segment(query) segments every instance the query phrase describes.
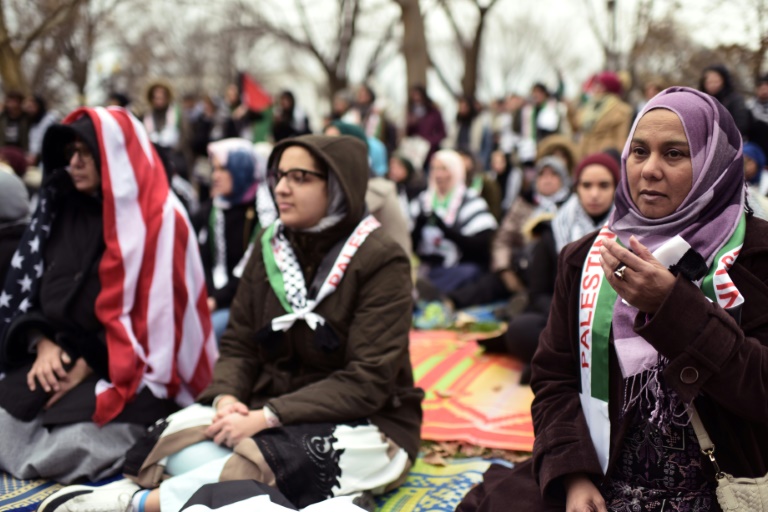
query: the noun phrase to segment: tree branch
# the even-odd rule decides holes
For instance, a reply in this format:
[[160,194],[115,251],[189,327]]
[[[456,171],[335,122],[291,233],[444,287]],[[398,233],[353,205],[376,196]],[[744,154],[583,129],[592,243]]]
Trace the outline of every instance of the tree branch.
[[[356,24],[360,8],[360,4],[359,0],[341,0],[339,5],[340,9],[340,28],[341,36],[339,39],[339,44],[334,67],[337,78],[346,75],[346,68],[348,59],[356,33]],[[351,2],[351,5],[346,2]]]
[[608,47],[608,42],[601,32],[601,30],[597,20],[597,14],[592,3],[592,0],[581,0],[587,11],[587,19],[591,29],[596,38],[598,42],[605,51]]
[[458,23],[453,13],[447,3],[447,0],[438,0],[438,4],[442,7],[447,16],[449,21],[456,36],[457,43],[461,49],[466,51],[469,45],[464,39],[464,38]]
[[306,42],[299,44],[299,40],[294,37],[283,30],[268,24],[267,25],[275,29],[276,32],[284,35],[290,37],[287,40],[296,46],[302,47],[310,51],[320,62],[325,69],[331,69],[330,64],[314,42],[311,34],[310,25],[304,4],[301,0],[294,0],[294,2],[298,11],[303,32],[306,39]]
[[435,71],[440,81],[443,85],[450,93],[454,97],[458,97],[459,95],[453,87],[441,69],[432,58],[429,54],[429,61],[430,65]]
[[61,22],[65,16],[80,4],[84,0],[71,0],[68,2],[59,4],[50,15],[46,17],[43,21],[26,36],[22,45],[17,55],[22,56],[42,34],[48,31]]
[[380,61],[386,60],[381,58],[381,55],[388,42],[392,39],[395,29],[399,23],[399,19],[395,18],[390,24],[385,32],[378,42],[369,60],[365,75],[365,80],[369,79],[373,74],[377,67],[378,68],[381,62]]

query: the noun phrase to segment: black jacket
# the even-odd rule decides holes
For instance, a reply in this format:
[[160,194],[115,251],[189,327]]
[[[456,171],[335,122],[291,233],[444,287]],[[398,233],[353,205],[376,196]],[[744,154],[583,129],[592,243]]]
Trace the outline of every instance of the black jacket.
[[209,221],[212,209],[212,202],[208,201],[193,220],[194,228],[199,235],[198,240],[202,262],[205,270],[208,295],[216,300],[217,308],[227,308],[232,303],[240,279],[233,276],[233,271],[243,256],[253,235],[259,227],[253,202],[235,206],[223,211],[224,217],[226,252],[226,263],[229,282],[221,289],[215,289],[212,274],[215,261],[214,257],[215,237],[211,229]]

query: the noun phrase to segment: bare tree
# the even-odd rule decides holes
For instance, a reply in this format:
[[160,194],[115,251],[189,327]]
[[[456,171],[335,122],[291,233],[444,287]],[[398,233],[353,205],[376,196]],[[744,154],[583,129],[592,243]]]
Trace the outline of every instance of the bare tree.
[[54,29],[66,21],[71,12],[78,8],[84,0],[66,0],[59,2],[42,0],[24,1],[0,0],[0,77],[5,88],[29,92],[30,88],[29,78],[25,73],[23,63],[33,48],[38,47],[45,53],[50,50],[46,40]]
[[[260,2],[257,8],[248,2],[239,4],[242,14],[238,29],[254,38],[270,37],[277,42],[290,47],[311,57],[320,67],[325,76],[328,96],[330,98],[338,92],[347,88],[350,82],[351,60],[354,48],[362,33],[358,25],[361,18],[365,13],[362,0],[335,0],[333,9],[328,9],[328,2],[323,2],[321,15],[317,9],[313,11],[309,0],[291,0],[290,5],[293,16],[278,18],[274,13],[285,13],[287,7],[273,8],[265,6],[265,2]],[[394,30],[400,21],[396,16],[379,21],[376,25],[383,29],[378,32],[370,30],[370,23],[365,32],[370,36],[375,33],[373,48],[368,56],[363,79],[369,78],[381,64],[393,55],[385,49],[392,42]],[[333,13],[333,21],[329,24],[323,23],[316,17]],[[372,6],[377,9],[382,6]]]
[[402,15],[403,35],[401,48],[406,63],[407,85],[409,89],[417,85],[427,86],[427,73],[430,63],[424,27],[424,20],[419,0],[394,0],[400,6]]
[[[715,18],[719,15],[722,8],[727,6],[732,9],[736,8],[745,22],[743,31],[751,41],[747,44],[741,45],[732,45],[729,51],[733,52],[739,46],[740,62],[748,67],[750,74],[751,82],[757,79],[763,74],[768,48],[768,0],[738,0],[725,4],[718,2],[713,2],[709,5]],[[726,47],[720,47],[718,51],[725,51]]]
[[[477,17],[477,22],[469,34],[465,35],[458,18],[447,0],[437,0],[446,15],[454,33],[464,66],[461,82],[461,94],[475,98],[478,84],[482,42],[487,24],[487,16],[499,0],[468,0],[464,2],[476,9]],[[451,88],[442,72],[438,68],[438,74],[450,90]],[[456,91],[452,92],[456,95]]]

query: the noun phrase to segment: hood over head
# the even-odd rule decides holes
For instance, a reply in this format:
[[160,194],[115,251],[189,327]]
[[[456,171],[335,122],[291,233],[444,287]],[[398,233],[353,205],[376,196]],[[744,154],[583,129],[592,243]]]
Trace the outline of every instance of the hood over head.
[[41,153],[41,161],[46,174],[58,169],[69,167],[69,160],[67,156],[67,146],[78,138],[87,145],[93,156],[97,171],[101,172],[101,159],[98,141],[93,122],[84,111],[81,116],[68,122],[54,124],[48,128],[44,136]]
[[699,84],[699,91],[706,92],[704,87],[705,77],[706,73],[710,71],[714,72],[720,75],[723,81],[723,88],[717,93],[716,97],[722,98],[734,91],[734,85],[732,76],[728,69],[723,64],[715,64],[706,67],[702,72]]
[[[341,233],[350,233],[363,218],[367,212],[365,198],[369,176],[368,153],[366,145],[359,139],[349,136],[304,135],[298,137],[286,139],[277,144],[269,157],[268,166],[271,170],[277,167],[282,153],[287,147],[296,146],[304,148],[322,165],[327,168],[329,175],[328,183],[329,203],[328,215],[337,214],[342,206],[346,211],[344,216],[334,227]],[[339,191],[335,192],[334,182],[338,183]]]

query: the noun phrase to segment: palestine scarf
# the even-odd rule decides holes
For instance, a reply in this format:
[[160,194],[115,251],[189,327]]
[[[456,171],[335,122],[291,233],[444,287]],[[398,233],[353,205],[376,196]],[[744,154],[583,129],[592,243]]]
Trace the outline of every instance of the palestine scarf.
[[[140,390],[146,387],[158,398],[174,398],[182,406],[189,405],[211,380],[213,365],[218,354],[207,305],[205,280],[197,244],[183,206],[170,189],[162,164],[140,122],[122,107],[77,109],[62,122],[69,125],[86,114],[94,124],[101,168],[105,249],[99,267],[101,290],[96,300],[95,314],[105,328],[110,381],[99,381],[96,387],[96,409],[92,420],[101,426],[114,419]],[[4,332],[13,320],[36,304],[43,267],[43,248],[55,215],[55,193],[44,189],[39,206],[17,252],[3,292],[3,306],[0,310],[0,325]]]
[[283,223],[279,219],[263,233],[261,241],[263,259],[270,284],[287,314],[271,320],[271,332],[287,331],[299,320],[304,320],[312,330],[317,330],[319,326],[325,325],[325,319],[314,311],[317,305],[336,290],[341,282],[349,265],[359,248],[371,233],[380,227],[379,223],[372,215],[368,215],[357,225],[349,237],[344,241],[336,244],[322,260],[311,288],[308,290],[299,262],[286,236]]

